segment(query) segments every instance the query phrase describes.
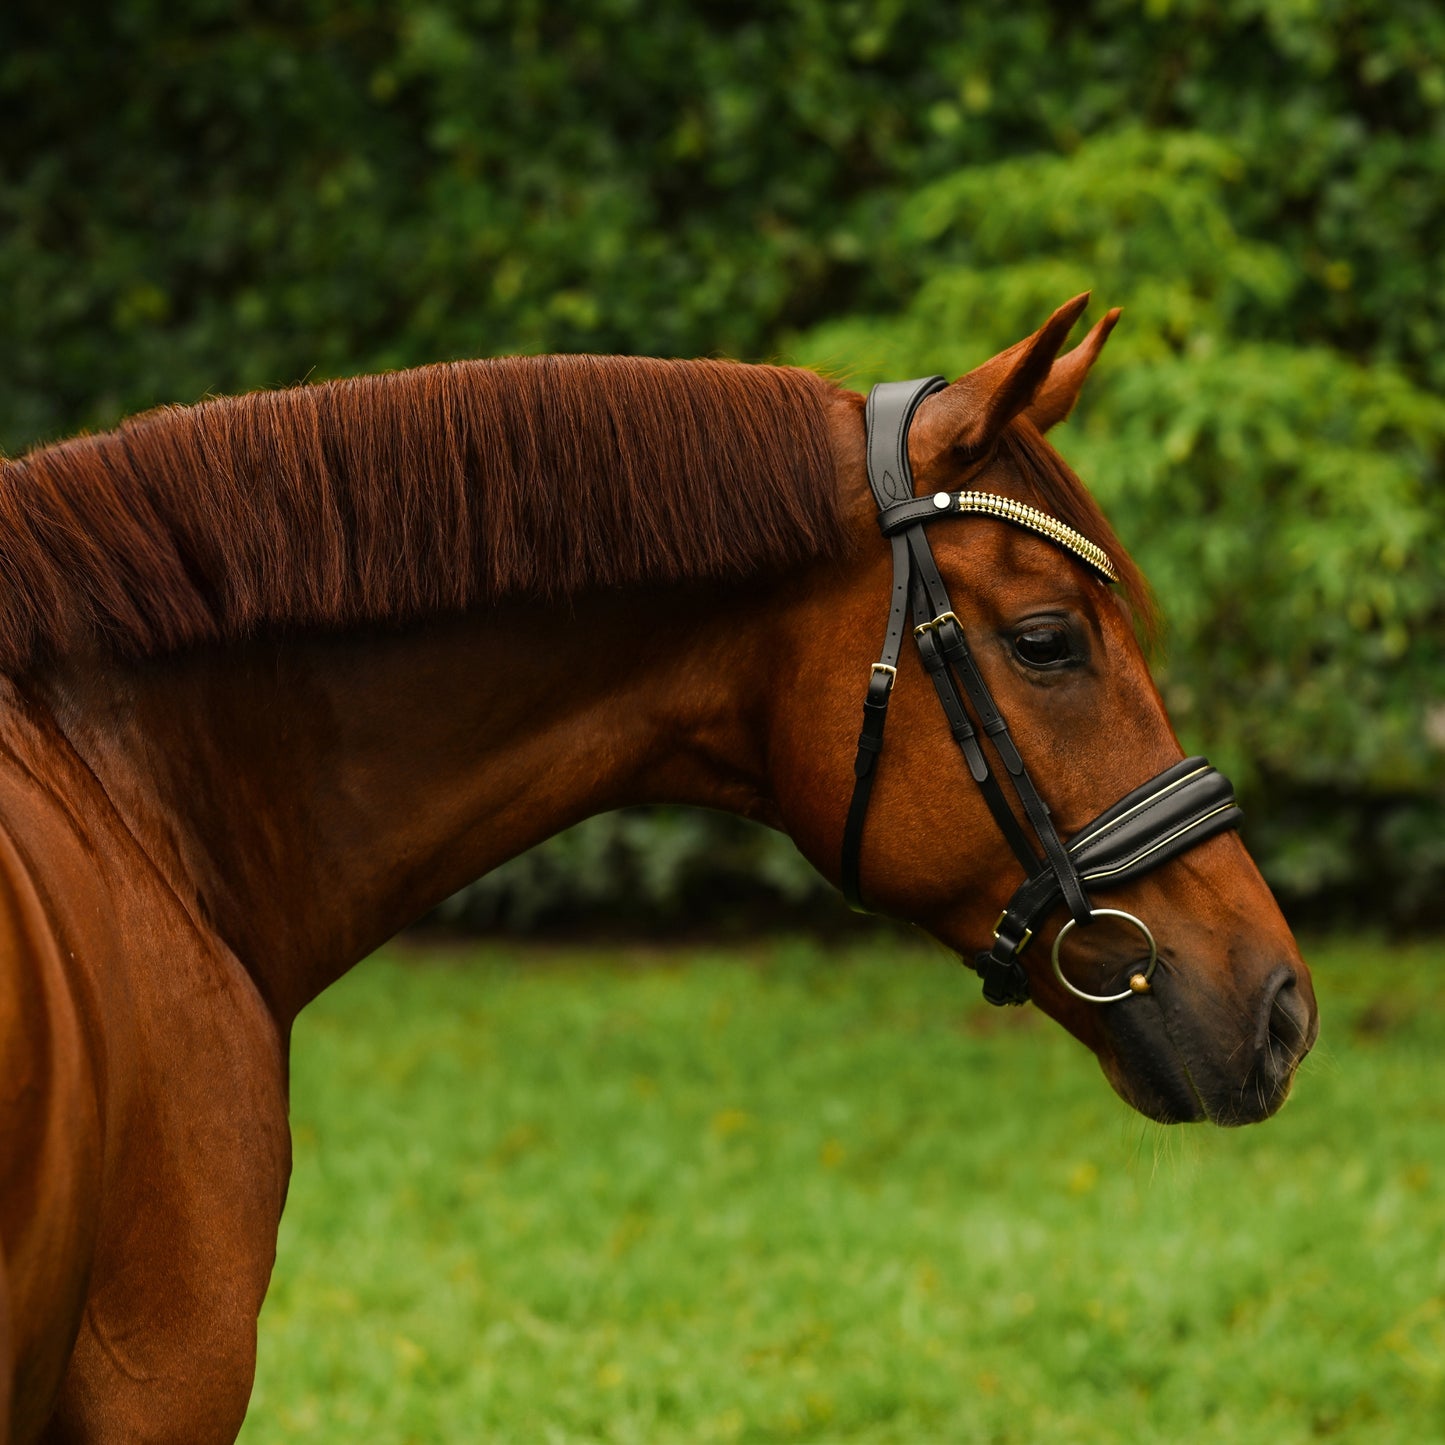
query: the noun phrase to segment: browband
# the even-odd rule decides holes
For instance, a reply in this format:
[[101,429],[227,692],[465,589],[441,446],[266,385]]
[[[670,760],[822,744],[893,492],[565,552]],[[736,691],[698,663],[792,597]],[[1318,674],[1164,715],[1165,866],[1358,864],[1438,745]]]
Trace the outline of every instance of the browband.
[[993,516],[1035,533],[1072,552],[1109,583],[1116,583],[1120,580],[1108,555],[1101,547],[1069,525],[1025,503],[995,494],[973,491],[950,492],[940,491],[927,498],[890,506],[880,511],[879,526],[886,537],[919,521],[931,521],[942,515],[979,514]]

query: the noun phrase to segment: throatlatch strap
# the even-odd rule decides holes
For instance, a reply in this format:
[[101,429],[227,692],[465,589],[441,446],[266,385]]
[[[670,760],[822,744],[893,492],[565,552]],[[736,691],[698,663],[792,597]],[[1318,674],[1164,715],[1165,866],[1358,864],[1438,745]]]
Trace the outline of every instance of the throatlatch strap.
[[876,765],[883,746],[884,730],[907,618],[909,566],[906,545],[901,537],[893,539],[893,577],[892,602],[881,658],[872,667],[863,707],[863,718],[854,765],[855,782],[844,829],[842,849],[841,884],[846,902],[854,909],[862,912],[861,881],[861,847],[868,806],[876,776]]

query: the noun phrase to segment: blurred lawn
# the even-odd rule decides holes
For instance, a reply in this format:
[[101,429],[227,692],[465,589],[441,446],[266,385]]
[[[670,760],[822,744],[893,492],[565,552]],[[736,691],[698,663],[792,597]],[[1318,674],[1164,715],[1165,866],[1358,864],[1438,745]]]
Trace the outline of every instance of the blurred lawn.
[[745,952],[392,948],[363,966],[308,1011],[295,1032],[293,1104],[297,1165],[262,1330],[258,1381],[243,1441],[402,1442],[982,1441],[1419,1442],[1445,1439],[1445,943],[1398,948],[1361,938],[1311,947],[1325,1031],[1285,1113],[1265,1126],[1231,1132],[1150,1126],[1115,1099],[1090,1056],[1036,1012],[988,1010],[973,979],[929,946],[774,943]]

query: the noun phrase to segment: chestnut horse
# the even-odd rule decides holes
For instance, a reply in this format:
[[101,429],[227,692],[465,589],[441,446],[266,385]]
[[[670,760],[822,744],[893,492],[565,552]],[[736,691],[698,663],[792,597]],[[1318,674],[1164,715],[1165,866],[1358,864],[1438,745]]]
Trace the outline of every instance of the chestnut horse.
[[[102,434],[40,448],[0,469],[0,1436],[2,1440],[223,1442],[240,1429],[288,1175],[287,1048],[297,1011],[384,940],[462,884],[584,816],[629,803],[666,801],[726,809],[782,829],[835,880],[854,771],[859,706],[888,608],[890,563],[865,475],[864,401],[807,371],[723,363],[568,357],[465,363],[161,410]],[[1034,335],[920,403],[907,448],[920,489],[971,487],[1029,502],[1107,550],[1122,581],[1116,590],[1047,538],[985,517],[943,522],[930,533],[973,654],[1064,837],[1182,756],[1135,638],[1148,604],[1139,578],[1093,501],[1040,435],[1068,412],[1115,314],[1055,360],[1087,298],[1077,298]],[[1158,935],[1158,972],[1149,991],[1107,1006],[1076,998],[1050,973],[1044,948],[1022,955],[1034,1001],[1095,1052],[1117,1092],[1153,1119],[1245,1123],[1276,1110],[1317,1027],[1309,978],[1286,925],[1235,833],[1222,832],[1116,893]],[[1021,877],[914,658],[903,657],[860,855],[867,900],[971,956]],[[1125,934],[1081,950],[1076,964],[1118,981],[1137,961],[1137,941]]]

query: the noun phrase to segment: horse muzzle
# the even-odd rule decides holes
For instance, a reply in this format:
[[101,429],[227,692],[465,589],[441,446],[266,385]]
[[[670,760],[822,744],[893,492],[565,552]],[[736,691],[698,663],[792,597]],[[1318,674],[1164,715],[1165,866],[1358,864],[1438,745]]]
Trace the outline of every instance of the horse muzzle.
[[1147,994],[1099,1008],[1099,1023],[1108,1049],[1100,1051],[1101,1062],[1117,1093],[1143,1114],[1161,1123],[1207,1120],[1224,1127],[1259,1122],[1276,1112],[1286,1100],[1299,1065],[1318,1036],[1318,1017],[1308,977],[1287,962],[1268,970],[1246,1008],[1230,1010],[1220,999],[1190,986],[1187,963],[1175,967],[1164,956]]

